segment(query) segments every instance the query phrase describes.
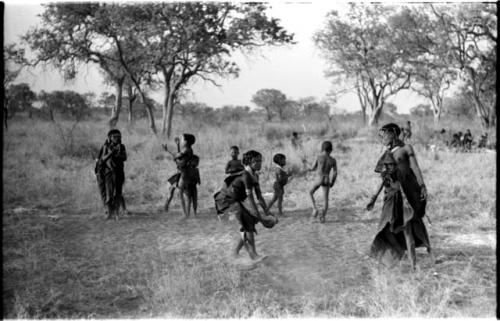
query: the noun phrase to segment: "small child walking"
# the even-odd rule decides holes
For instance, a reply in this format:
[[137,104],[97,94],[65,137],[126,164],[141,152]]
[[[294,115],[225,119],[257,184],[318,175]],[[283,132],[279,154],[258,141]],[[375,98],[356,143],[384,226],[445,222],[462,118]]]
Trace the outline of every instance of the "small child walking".
[[[316,171],[316,178],[309,192],[313,207],[312,218],[315,219],[318,215],[318,211],[314,197],[314,193],[321,187],[323,192],[324,200],[324,208],[320,218],[321,223],[325,223],[325,218],[328,208],[328,203],[329,191],[333,186],[337,177],[337,167],[336,160],[330,156],[333,149],[331,141],[324,141],[321,146],[321,154],[317,158],[313,166],[309,171]],[[332,177],[330,180],[330,172],[332,172]]]
[[284,194],[284,187],[288,182],[289,179],[292,175],[284,170],[284,166],[286,165],[286,155],[279,153],[273,156],[273,161],[276,165],[276,169],[274,170],[275,178],[273,185],[274,192],[273,197],[269,203],[266,212],[270,212],[269,211],[273,204],[277,201],[278,213],[279,216],[284,216],[282,209],[282,206]]

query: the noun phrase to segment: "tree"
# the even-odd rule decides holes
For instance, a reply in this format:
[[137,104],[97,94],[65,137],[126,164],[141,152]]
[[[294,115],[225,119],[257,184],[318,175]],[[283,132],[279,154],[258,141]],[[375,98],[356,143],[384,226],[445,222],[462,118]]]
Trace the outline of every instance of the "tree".
[[7,107],[8,113],[11,117],[17,112],[27,111],[30,119],[32,116],[32,104],[36,98],[36,94],[32,91],[28,84],[24,83],[18,84],[13,84],[8,87],[6,95],[9,99]]
[[[117,15],[113,15],[120,6],[101,3],[57,3],[44,5],[45,9],[41,16],[41,26],[31,30],[22,38],[35,53],[36,57],[29,63],[33,65],[49,62],[62,72],[65,79],[71,79],[75,77],[80,64],[94,63],[101,68],[116,87],[115,104],[111,111],[109,122],[109,127],[115,127],[117,122],[122,102],[122,90],[126,75],[130,76],[141,95],[143,101],[147,101],[142,90],[141,78],[150,71],[147,67],[139,64],[139,60],[135,59],[133,53],[138,44],[133,42],[134,38],[130,37],[121,37],[119,55],[115,39],[123,27],[120,21],[116,21]],[[148,112],[151,130],[156,132],[151,106],[144,104]],[[131,53],[130,57],[127,53]]]
[[55,114],[57,113],[66,118],[70,118],[78,122],[90,114],[89,106],[88,106],[84,97],[78,93],[70,90],[64,91],[54,91],[50,93],[42,91],[37,98],[42,101],[42,110],[47,112],[51,120],[55,122]]
[[234,121],[239,121],[247,118],[250,117],[250,107],[248,106],[240,106],[226,105],[216,111],[221,114],[221,119],[225,121],[231,120]]
[[98,100],[98,103],[101,108],[110,109],[112,109],[114,104],[116,100],[116,96],[114,94],[107,92],[102,92]]
[[[165,95],[163,109],[162,132],[170,136],[172,124],[174,102],[177,98],[179,91],[183,89],[191,79],[198,78],[215,83],[213,76],[221,76],[238,75],[239,68],[231,59],[231,54],[237,50],[247,51],[266,45],[273,45],[292,42],[292,35],[288,34],[279,24],[278,20],[269,18],[265,14],[266,6],[262,4],[208,3],[191,2],[189,3],[166,3],[148,4],[141,7],[141,15],[140,34],[143,40],[145,52],[150,52],[150,61],[155,70],[161,77],[164,87]],[[121,21],[130,24],[125,16],[121,15]],[[137,14],[132,17],[136,22]]]
[[3,103],[3,115],[4,125],[7,130],[8,124],[7,120],[9,116],[9,108],[8,106],[11,99],[8,89],[13,83],[19,74],[25,63],[24,50],[16,47],[13,43],[4,47],[4,71],[3,86],[4,90]]
[[384,107],[384,113],[388,115],[393,117],[398,114],[397,111],[397,107],[394,103],[390,102],[386,102],[386,103]]
[[278,90],[274,89],[261,89],[254,94],[251,101],[258,106],[262,108],[266,111],[268,122],[272,119],[273,115],[278,115],[281,122],[284,118],[284,114],[285,110],[289,103],[285,94]]
[[461,72],[461,77],[465,84],[464,89],[474,106],[477,115],[485,129],[496,125],[496,59],[497,37],[497,11],[495,3],[466,3],[458,5],[444,5],[438,6],[430,5],[430,9],[436,18],[442,35],[441,40],[446,46],[446,55],[442,55]]
[[472,119],[474,115],[474,105],[472,101],[470,96],[466,92],[462,90],[456,94],[451,97],[448,97],[443,100],[443,113],[450,116],[454,116],[458,117],[462,116],[467,118]]
[[431,116],[433,113],[429,104],[420,104],[416,106],[411,108],[410,109],[410,115],[414,116],[423,117]]
[[369,106],[369,125],[376,125],[380,116],[386,100],[400,91],[410,87],[412,78],[412,69],[408,63],[419,51],[415,48],[406,44],[404,39],[399,38],[394,26],[392,17],[400,13],[392,7],[375,4],[366,5],[360,4],[350,4],[349,12],[345,18],[341,18],[337,12],[333,11],[328,14],[326,23],[324,28],[315,34],[314,41],[326,58],[328,65],[327,76],[332,78],[335,83],[338,78],[346,78],[356,90],[363,113]]

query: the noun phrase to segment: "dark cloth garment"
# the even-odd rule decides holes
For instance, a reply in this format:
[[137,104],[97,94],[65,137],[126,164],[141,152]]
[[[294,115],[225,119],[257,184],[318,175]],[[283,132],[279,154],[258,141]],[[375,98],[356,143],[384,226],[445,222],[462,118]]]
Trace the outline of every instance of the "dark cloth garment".
[[103,156],[107,154],[113,149],[113,155],[105,161],[102,162],[105,171],[108,170],[123,170],[124,166],[124,162],[127,160],[127,156],[125,147],[122,143],[117,146],[114,146],[107,141],[101,148],[99,155],[99,159],[102,159]]
[[176,186],[178,185],[178,182],[180,178],[181,173],[177,173],[168,178],[168,180],[167,180],[171,185]]
[[[406,198],[413,210],[418,217],[423,217],[425,214],[426,200],[421,200],[421,187],[418,183],[417,179],[413,171],[410,167],[409,161],[401,161],[397,163],[397,179]],[[382,159],[384,159],[386,153],[390,153],[392,154],[390,150],[386,150],[384,154],[379,160],[376,165],[375,172],[381,173],[383,168]],[[398,140],[394,147],[403,147],[404,143]]]
[[247,209],[243,203],[239,202],[238,205],[238,210],[236,213],[236,217],[241,226],[240,228],[240,232],[252,232],[256,233],[257,232],[255,226],[259,221],[259,219],[253,215],[252,215],[250,210]]
[[[96,174],[100,195],[103,202],[106,206],[109,206],[114,209],[118,208],[119,204],[123,197],[122,190],[125,179],[124,168],[124,163],[127,158],[125,146],[122,144],[114,146],[107,140],[100,150],[96,167]],[[105,161],[104,161],[103,157],[111,151],[112,149],[114,154]]]
[[184,183],[187,185],[193,184],[196,185],[200,180],[199,172],[198,168],[188,167],[183,171],[184,175],[183,174]]
[[193,167],[186,169],[186,171],[184,183],[185,183],[184,188],[184,192],[188,194],[188,196],[194,197],[197,196],[197,184],[200,184],[200,177],[198,168],[191,168]]
[[226,187],[222,188],[219,192],[214,195],[217,213],[221,214],[229,208],[233,204],[238,203],[238,210],[236,214],[236,217],[241,226],[240,231],[245,232],[256,232],[255,226],[259,221],[258,217],[253,212],[247,200],[247,192],[253,191],[260,188],[257,174],[252,174],[245,170],[239,174],[231,176],[225,179]]
[[187,147],[175,155],[174,159],[176,163],[178,170],[182,172],[182,170],[183,170],[190,166],[190,162],[193,156],[193,151],[191,147]]
[[234,174],[240,172],[244,170],[244,167],[240,159],[236,159],[236,160],[231,159],[227,164],[225,169],[225,173],[228,174]]
[[234,194],[234,190],[230,187],[233,181],[237,178],[243,174],[243,171],[235,174],[227,176],[224,180],[223,188],[214,194],[215,207],[218,215],[221,215],[231,207],[236,201]]
[[106,195],[104,203],[109,206],[113,208],[117,208],[122,197],[122,189],[125,179],[123,171],[106,171],[104,175],[104,179],[105,191]]
[[187,183],[186,180],[186,170],[191,167],[190,163],[194,154],[191,147],[187,147],[178,153],[174,156],[174,160],[176,164],[177,169],[177,173],[174,174],[167,179],[167,180],[172,186],[184,188]]
[[401,259],[407,249],[404,233],[405,227],[412,234],[415,242],[415,247],[422,247],[420,246],[430,247],[429,237],[426,229],[421,217],[416,216],[413,210],[410,206],[405,204],[402,193],[398,187],[388,186],[385,188],[384,201],[378,227],[378,232],[372,244],[370,252],[373,257],[381,257],[387,250],[396,258]]
[[[380,217],[378,232],[372,245],[371,251],[373,255],[377,256],[389,250],[398,257],[402,257],[402,253],[406,250],[406,243],[403,231],[405,227],[412,233],[415,243],[415,247],[425,246],[429,248],[430,244],[429,237],[424,223],[422,219],[425,214],[426,200],[421,200],[421,188],[418,183],[415,175],[409,166],[409,162],[398,162],[396,172],[392,175],[395,179],[396,183],[390,184],[384,180],[385,191],[381,219]],[[383,155],[377,165],[376,171],[378,171],[383,159],[386,155]],[[388,149],[385,153],[392,153]],[[394,186],[399,183],[399,187]]]

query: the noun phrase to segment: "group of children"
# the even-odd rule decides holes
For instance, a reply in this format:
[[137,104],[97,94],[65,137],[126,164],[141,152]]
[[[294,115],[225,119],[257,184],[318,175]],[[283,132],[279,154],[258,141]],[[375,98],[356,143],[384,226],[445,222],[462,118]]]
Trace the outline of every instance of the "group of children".
[[[422,219],[425,214],[427,192],[411,145],[407,145],[400,138],[401,130],[396,124],[388,124],[380,130],[382,141],[387,150],[379,161],[375,171],[382,174],[382,183],[375,196],[370,201],[366,209],[371,210],[380,191],[385,187],[384,203],[378,233],[372,245],[371,253],[377,257],[389,251],[400,258],[407,249],[413,268],[415,265],[415,247],[424,245],[431,254],[429,238]],[[235,203],[237,207],[236,217],[240,225],[240,236],[235,246],[233,255],[237,256],[241,249],[245,248],[252,260],[259,260],[255,245],[256,224],[260,222],[266,227],[273,227],[278,221],[277,217],[270,212],[272,206],[277,202],[278,216],[283,216],[282,205],[286,186],[293,175],[285,169],[287,162],[285,154],[278,153],[273,156],[274,167],[273,197],[267,204],[260,189],[259,174],[263,159],[262,154],[254,150],[245,151],[240,161],[238,147],[233,145],[230,149],[231,159],[225,167],[226,178],[222,189],[214,195],[217,214],[222,214]],[[165,143],[162,147],[173,156],[177,170],[168,180],[170,184],[165,208],[167,212],[175,190],[179,190],[182,208],[185,216],[189,218],[191,206],[196,217],[197,211],[197,187],[201,182],[198,168],[199,158],[193,151],[192,147],[196,140],[193,134],[184,134],[175,140],[177,152],[172,152]],[[108,133],[108,139],[101,149],[96,167],[101,195],[108,212],[108,218],[113,217],[117,218],[120,205],[125,206],[121,190],[124,181],[123,164],[126,159],[125,147],[121,143],[121,136],[118,130],[113,130]],[[337,176],[337,164],[335,158],[331,157],[333,147],[331,141],[323,141],[320,152],[311,168],[305,170],[315,172],[313,183],[309,191],[312,207],[312,218],[324,223],[328,207],[329,190],[334,186]],[[324,203],[323,211],[319,214],[314,195],[320,187],[323,193]],[[406,197],[406,203],[403,202],[402,191]]]

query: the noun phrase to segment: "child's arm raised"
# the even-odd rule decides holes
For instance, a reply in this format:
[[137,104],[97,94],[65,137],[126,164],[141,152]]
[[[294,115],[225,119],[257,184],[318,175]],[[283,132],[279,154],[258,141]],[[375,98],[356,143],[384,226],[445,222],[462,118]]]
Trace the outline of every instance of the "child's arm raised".
[[378,190],[375,195],[371,198],[369,203],[367,205],[366,209],[370,211],[371,210],[373,209],[375,203],[377,198],[381,191],[383,187],[383,180]]

